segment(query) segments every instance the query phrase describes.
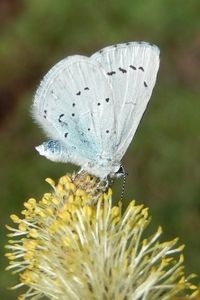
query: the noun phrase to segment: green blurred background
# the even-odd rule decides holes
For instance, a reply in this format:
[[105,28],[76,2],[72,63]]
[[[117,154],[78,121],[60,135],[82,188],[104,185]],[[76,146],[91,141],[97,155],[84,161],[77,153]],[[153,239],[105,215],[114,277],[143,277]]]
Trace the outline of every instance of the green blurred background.
[[[38,197],[44,192],[49,191],[49,187],[44,181],[45,177],[57,178],[73,168],[68,165],[53,163],[38,155],[33,147],[44,140],[44,135],[31,119],[30,107],[34,93],[40,80],[50,67],[63,58],[72,54],[88,55],[105,46],[116,43],[138,40],[148,41],[157,44],[161,50],[161,64],[156,86],[150,103],[133,142],[124,158],[124,164],[129,175],[127,179],[125,199],[129,200],[133,198],[149,207],[154,229],[160,224],[164,228],[163,240],[170,239],[179,236],[182,243],[186,244],[185,255],[186,273],[193,272],[200,274],[200,172],[199,168],[200,160],[200,6],[200,0],[185,1],[181,0],[98,0],[25,0],[0,0],[0,7],[0,162],[1,206],[0,210],[1,232],[0,291],[1,299],[15,299],[18,293],[11,292],[6,288],[16,282],[9,272],[3,271],[7,263],[3,256],[6,240],[4,224],[10,223],[8,215],[22,211],[24,201],[30,197]],[[114,198],[119,200],[122,182],[118,180],[114,185]]]

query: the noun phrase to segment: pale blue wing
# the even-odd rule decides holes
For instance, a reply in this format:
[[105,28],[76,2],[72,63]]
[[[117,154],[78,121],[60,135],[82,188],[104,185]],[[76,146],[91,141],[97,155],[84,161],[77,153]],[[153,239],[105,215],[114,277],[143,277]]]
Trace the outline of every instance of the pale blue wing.
[[115,158],[117,160],[121,160],[133,137],[144,112],[151,96],[154,85],[155,85],[157,73],[159,66],[159,48],[144,42],[130,42],[132,43],[120,44],[104,48],[91,56],[92,60],[99,62],[104,69],[107,75],[107,77],[113,89],[114,95],[114,101],[115,117],[117,122],[116,126],[117,136]]
[[[36,93],[32,109],[33,117],[39,124],[47,134],[51,138],[59,141],[62,145],[63,149],[67,148],[69,160],[79,165],[85,160],[92,161],[105,152],[109,157],[113,152],[113,147],[116,143],[116,140],[115,127],[116,129],[113,96],[113,92],[104,70],[100,67],[98,63],[93,61],[89,58],[82,56],[71,56],[57,63],[47,74],[42,81]],[[60,160],[65,162],[65,158]],[[73,161],[70,157],[74,157]]]

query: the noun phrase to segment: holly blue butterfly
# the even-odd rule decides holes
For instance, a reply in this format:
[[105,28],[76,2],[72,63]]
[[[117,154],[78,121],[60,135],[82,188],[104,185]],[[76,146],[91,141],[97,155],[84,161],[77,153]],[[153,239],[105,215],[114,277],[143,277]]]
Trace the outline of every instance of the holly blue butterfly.
[[159,50],[157,46],[144,42],[131,42],[107,47],[88,57],[77,55],[67,57],[56,64],[45,76],[36,92],[32,108],[33,117],[51,139],[36,148],[40,154],[53,161],[62,162],[71,162],[81,167],[85,171],[98,177],[102,180],[109,176],[114,177],[121,174],[121,160],[127,149],[135,133],[152,93],[154,87],[159,66]]

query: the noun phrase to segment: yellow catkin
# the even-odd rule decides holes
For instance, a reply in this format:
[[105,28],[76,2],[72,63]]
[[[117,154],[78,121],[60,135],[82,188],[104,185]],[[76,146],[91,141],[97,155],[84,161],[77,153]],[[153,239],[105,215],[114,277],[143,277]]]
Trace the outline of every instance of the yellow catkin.
[[177,239],[162,243],[158,240],[162,232],[160,226],[155,234],[148,238],[142,238],[143,231],[149,223],[148,209],[141,205],[137,205],[135,201],[131,201],[123,214],[121,202],[116,205],[112,205],[112,189],[106,188],[106,184],[99,182],[97,178],[84,174],[69,174],[60,178],[57,185],[50,177],[46,179],[54,191],[44,194],[40,201],[31,198],[24,204],[25,208],[22,212],[23,219],[13,214],[11,218],[17,229],[7,226],[7,230],[11,230],[8,248],[9,252],[5,255],[9,261],[8,269],[14,269],[20,273],[20,283],[28,288],[24,295],[20,295],[19,299],[30,299],[29,293],[33,293],[35,298],[48,298],[63,299],[136,299],[142,298],[159,300],[164,294],[166,299],[171,299],[176,293],[191,290],[196,294],[196,287],[184,276],[182,246],[176,246]]

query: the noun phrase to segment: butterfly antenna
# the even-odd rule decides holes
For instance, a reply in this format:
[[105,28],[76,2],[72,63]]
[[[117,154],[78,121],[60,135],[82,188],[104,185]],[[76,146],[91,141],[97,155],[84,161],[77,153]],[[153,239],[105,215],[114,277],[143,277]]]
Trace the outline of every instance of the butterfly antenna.
[[124,167],[121,165],[123,172],[123,181],[121,195],[120,200],[122,201],[123,200],[125,191],[126,177],[128,174],[127,172],[126,174]]

